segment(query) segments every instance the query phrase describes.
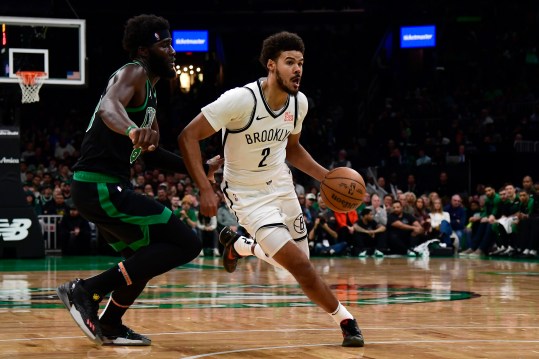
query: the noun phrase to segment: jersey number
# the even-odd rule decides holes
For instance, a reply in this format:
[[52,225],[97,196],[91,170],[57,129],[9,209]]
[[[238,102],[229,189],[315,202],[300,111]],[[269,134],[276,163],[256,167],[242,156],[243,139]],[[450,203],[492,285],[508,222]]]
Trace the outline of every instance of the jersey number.
[[264,148],[262,151],[261,155],[263,156],[262,160],[259,163],[258,167],[264,167],[268,165],[264,163],[264,162],[269,155],[270,153],[270,148]]

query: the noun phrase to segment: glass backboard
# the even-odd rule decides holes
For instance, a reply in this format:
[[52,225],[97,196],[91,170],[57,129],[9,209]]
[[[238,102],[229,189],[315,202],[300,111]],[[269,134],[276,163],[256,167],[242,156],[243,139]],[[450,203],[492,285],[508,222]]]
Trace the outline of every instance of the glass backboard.
[[0,16],[0,33],[1,37],[0,50],[0,83],[17,83],[18,79],[16,75],[17,71],[42,71],[48,73],[43,84],[60,85],[86,85],[86,79],[85,63],[86,59],[86,27],[85,20],[73,19],[40,18],[24,17],[10,17]]

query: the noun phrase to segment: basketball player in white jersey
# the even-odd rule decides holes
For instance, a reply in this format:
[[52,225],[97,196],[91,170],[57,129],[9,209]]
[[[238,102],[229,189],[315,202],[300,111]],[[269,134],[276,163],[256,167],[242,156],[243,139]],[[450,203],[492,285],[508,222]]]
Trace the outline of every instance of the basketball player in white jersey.
[[364,339],[355,319],[339,301],[315,270],[309,259],[307,232],[293,183],[291,172],[285,161],[319,181],[323,179],[328,170],[317,163],[299,142],[303,121],[308,109],[308,103],[305,95],[299,91],[304,61],[304,45],[302,39],[294,33],[281,32],[264,39],[260,60],[268,72],[267,76],[245,86],[227,91],[215,101],[206,106],[182,132],[178,138],[179,146],[188,170],[200,189],[200,212],[207,216],[214,216],[217,211],[217,198],[204,172],[199,142],[221,130],[225,160],[222,187],[228,205],[238,218],[240,223],[256,240],[238,236],[225,226],[219,237],[225,247],[223,261],[226,271],[234,272],[238,259],[251,254],[277,267],[285,268],[295,277],[305,294],[315,303],[324,309],[341,327],[343,334],[343,346],[363,347]]

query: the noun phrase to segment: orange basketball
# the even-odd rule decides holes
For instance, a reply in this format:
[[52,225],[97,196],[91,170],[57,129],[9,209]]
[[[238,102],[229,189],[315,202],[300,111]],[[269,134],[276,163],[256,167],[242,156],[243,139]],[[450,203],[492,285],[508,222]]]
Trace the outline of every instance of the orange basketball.
[[362,177],[358,172],[351,168],[345,167],[337,167],[327,173],[320,185],[320,194],[323,200],[329,208],[336,212],[345,213],[354,210],[362,204],[366,190],[365,183]]

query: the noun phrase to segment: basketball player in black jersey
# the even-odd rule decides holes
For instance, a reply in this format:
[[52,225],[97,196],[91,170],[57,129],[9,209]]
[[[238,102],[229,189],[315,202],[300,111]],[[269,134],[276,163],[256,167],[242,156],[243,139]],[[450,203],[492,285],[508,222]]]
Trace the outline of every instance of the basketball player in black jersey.
[[[153,199],[136,193],[129,182],[131,165],[141,155],[147,165],[175,172],[186,172],[181,158],[159,146],[159,127],[155,118],[156,98],[155,86],[160,78],[170,79],[175,77],[175,55],[167,19],[153,15],[140,15],[129,19],[125,27],[123,46],[129,53],[130,62],[123,66],[112,75],[87,127],[81,150],[81,155],[74,167],[74,180],[72,184],[72,197],[75,205],[86,219],[96,224],[99,232],[116,251],[120,252],[125,259],[113,267],[93,277],[73,280],[58,287],[57,292],[76,322],[87,336],[97,344],[124,345],[151,345],[150,339],[133,331],[122,323],[122,317],[140,294],[150,279],[194,259],[201,252],[201,243],[194,233],[167,208]],[[98,318],[99,302],[111,292],[106,307]],[[208,174],[220,167],[218,163]]]

